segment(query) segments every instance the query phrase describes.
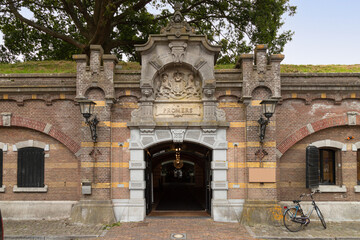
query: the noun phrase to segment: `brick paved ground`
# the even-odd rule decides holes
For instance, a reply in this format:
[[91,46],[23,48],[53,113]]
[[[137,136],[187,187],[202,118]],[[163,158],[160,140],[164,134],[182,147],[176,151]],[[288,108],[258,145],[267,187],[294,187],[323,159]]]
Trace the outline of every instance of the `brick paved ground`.
[[242,239],[246,240],[253,239],[246,230],[245,227],[237,223],[225,223],[215,222],[210,218],[146,218],[144,222],[136,223],[122,223],[121,226],[111,228],[104,236],[98,239],[111,240],[119,239],[126,240],[163,240],[172,239],[170,234],[177,234],[175,233],[186,234],[186,240],[220,240]]
[[186,235],[186,240],[229,240],[234,239],[238,240],[263,239],[320,239],[324,240],[345,239],[360,239],[360,222],[327,223],[328,227],[325,231],[319,222],[311,222],[309,226],[297,233],[292,233],[288,231],[282,226],[274,226],[260,225],[252,227],[245,227],[237,223],[225,223],[215,222],[209,218],[151,218],[147,217],[144,222],[130,223],[122,223],[118,226],[111,227],[109,230],[103,230],[103,226],[90,226],[71,224],[64,220],[58,221],[4,221],[5,239],[67,239],[116,240],[171,240],[171,234],[181,233]]
[[100,236],[103,232],[103,226],[99,225],[87,225],[71,224],[64,220],[55,221],[39,220],[18,221],[8,220],[4,220],[4,231],[5,239],[41,239],[48,238],[56,236],[57,237],[61,236],[63,240],[64,239],[73,239],[86,237],[90,238]]
[[284,226],[273,226],[265,225],[250,227],[246,227],[251,235],[256,238],[271,239],[320,239],[324,240],[329,239],[360,239],[360,222],[349,222],[337,223],[333,222],[327,223],[327,229],[324,229],[320,222],[311,222],[308,226],[298,232],[293,233],[288,231]]

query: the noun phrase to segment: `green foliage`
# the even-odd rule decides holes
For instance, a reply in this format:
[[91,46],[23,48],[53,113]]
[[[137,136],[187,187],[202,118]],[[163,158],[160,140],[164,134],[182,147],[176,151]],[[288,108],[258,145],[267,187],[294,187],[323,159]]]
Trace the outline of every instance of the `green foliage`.
[[116,222],[112,224],[108,224],[103,227],[103,230],[108,230],[112,228],[113,227],[121,226],[121,223],[120,222]]
[[[181,11],[189,23],[197,29],[198,33],[207,35],[211,43],[221,45],[222,49],[219,59],[219,63],[234,63],[239,54],[252,51],[255,44],[268,44],[271,53],[278,53],[282,51],[286,43],[291,40],[292,31],[279,32],[284,22],[282,18],[285,14],[291,15],[295,13],[296,7],[290,5],[288,0],[141,0],[137,1],[129,0],[63,0],[59,1],[49,0],[22,0],[16,1],[0,0],[0,29],[4,34],[4,46],[0,46],[6,49],[6,54],[0,54],[0,62],[9,62],[13,61],[10,56],[21,55],[26,60],[47,60],[70,59],[73,53],[89,53],[89,45],[94,44],[102,45],[106,53],[116,53],[120,59],[124,55],[130,60],[139,60],[134,50],[134,45],[145,43],[150,34],[159,33],[161,28],[165,26],[172,15],[168,8],[178,2],[182,3]],[[31,12],[32,17],[23,16],[24,11]]]
[[[76,65],[75,61],[30,61],[26,62],[20,62],[12,64],[0,64],[0,74],[23,73],[45,73],[49,74],[54,73],[76,73]],[[282,64],[280,69],[282,73],[360,73],[360,64],[352,65],[294,65]],[[116,69],[137,71],[141,71],[141,65],[137,62],[119,62]],[[229,69],[234,69],[236,64],[219,64],[214,66],[216,70]]]

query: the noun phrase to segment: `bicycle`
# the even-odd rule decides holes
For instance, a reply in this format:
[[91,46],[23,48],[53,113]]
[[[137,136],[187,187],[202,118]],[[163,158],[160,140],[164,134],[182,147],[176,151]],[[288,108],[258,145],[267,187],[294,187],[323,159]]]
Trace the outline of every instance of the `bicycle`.
[[[308,225],[310,222],[310,217],[315,208],[315,210],[325,230],[326,228],[326,223],[324,218],[319,208],[316,204],[314,199],[312,195],[319,191],[317,191],[309,194],[304,193],[300,195],[299,200],[293,200],[293,203],[297,205],[289,207],[288,206],[284,206],[285,211],[283,217],[283,222],[285,226],[288,230],[292,232],[296,232],[303,228],[303,227]],[[304,214],[304,212],[300,205],[301,199],[305,196],[310,196],[312,201],[312,207],[307,214]]]

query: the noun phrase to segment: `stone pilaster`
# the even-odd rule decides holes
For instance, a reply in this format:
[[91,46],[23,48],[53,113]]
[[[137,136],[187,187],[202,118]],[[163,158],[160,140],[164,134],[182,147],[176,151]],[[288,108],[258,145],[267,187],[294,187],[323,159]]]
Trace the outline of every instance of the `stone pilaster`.
[[241,221],[246,224],[263,223],[276,223],[280,220],[281,210],[277,203],[276,172],[277,164],[275,131],[276,133],[276,113],[271,117],[266,129],[264,142],[260,142],[259,133],[259,125],[258,121],[262,115],[262,107],[260,101],[268,99],[281,99],[280,63],[284,56],[279,54],[268,57],[266,45],[257,45],[255,51],[255,55],[243,54],[241,57],[241,65],[243,72],[243,95],[242,100],[246,106],[246,148],[245,165],[248,177],[246,185],[247,189],[246,199]]
[[111,137],[111,109],[114,99],[114,82],[113,84],[115,66],[117,62],[117,57],[110,55],[104,55],[101,46],[94,45],[90,47],[91,51],[89,65],[88,64],[88,59],[86,55],[75,55],[74,58],[77,62],[77,99],[89,99],[96,103],[94,114],[91,118],[96,117],[99,121],[97,128],[97,142],[92,142],[89,126],[82,122],[82,133],[81,154],[79,158],[81,166],[80,171],[80,178],[82,186],[82,193],[81,201],[74,206],[71,216],[71,219],[76,222],[83,222],[87,223],[98,222],[109,223],[115,221],[111,199]]

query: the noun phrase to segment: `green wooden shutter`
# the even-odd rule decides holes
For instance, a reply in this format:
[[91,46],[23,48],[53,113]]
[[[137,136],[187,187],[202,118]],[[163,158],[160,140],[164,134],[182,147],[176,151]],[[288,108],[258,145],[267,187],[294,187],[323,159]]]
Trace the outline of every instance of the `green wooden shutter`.
[[319,160],[320,156],[318,148],[314,146],[308,146],[306,149],[306,188],[317,188],[319,185]]

